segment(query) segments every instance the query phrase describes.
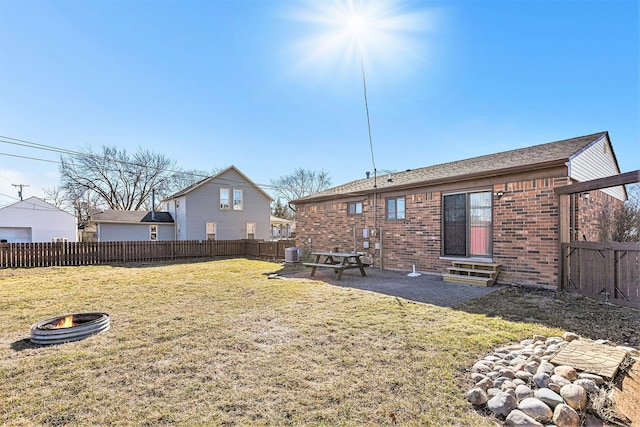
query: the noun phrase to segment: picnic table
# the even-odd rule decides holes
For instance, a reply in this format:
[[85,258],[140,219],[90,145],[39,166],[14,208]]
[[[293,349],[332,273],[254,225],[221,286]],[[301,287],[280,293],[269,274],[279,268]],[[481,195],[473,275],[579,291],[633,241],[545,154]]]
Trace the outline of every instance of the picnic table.
[[311,277],[314,277],[317,268],[332,268],[337,275],[337,280],[341,279],[343,271],[347,269],[353,269],[358,268],[360,271],[362,276],[366,277],[364,266],[361,261],[361,254],[353,253],[329,252],[314,252],[311,254],[315,256],[315,262],[302,263],[306,266],[312,268],[311,273]]

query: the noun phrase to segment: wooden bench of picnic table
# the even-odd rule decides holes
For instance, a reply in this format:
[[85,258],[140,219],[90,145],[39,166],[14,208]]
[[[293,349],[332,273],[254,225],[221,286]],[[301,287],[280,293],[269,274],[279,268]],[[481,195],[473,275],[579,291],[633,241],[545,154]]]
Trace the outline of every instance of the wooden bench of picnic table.
[[311,273],[311,277],[314,277],[317,268],[332,268],[337,275],[337,280],[341,279],[344,270],[357,268],[360,270],[362,277],[366,276],[364,269],[364,265],[361,263],[360,254],[354,253],[326,252],[314,252],[315,258],[314,262],[303,263],[303,265],[312,268]]

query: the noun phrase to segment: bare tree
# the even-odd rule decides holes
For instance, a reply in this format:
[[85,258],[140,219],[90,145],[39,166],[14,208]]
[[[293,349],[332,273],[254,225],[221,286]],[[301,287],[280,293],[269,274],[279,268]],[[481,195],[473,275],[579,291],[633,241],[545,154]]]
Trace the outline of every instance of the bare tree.
[[626,187],[629,197],[625,204],[618,209],[614,214],[612,233],[612,240],[619,242],[640,242],[640,182]]
[[69,206],[68,200],[65,193],[61,187],[47,187],[42,189],[45,195],[45,201],[51,204],[60,209],[64,210],[68,210]]
[[162,155],[141,148],[131,156],[124,150],[120,151],[115,147],[104,146],[101,153],[95,153],[89,146],[77,155],[62,156],[60,169],[62,188],[67,196],[76,205],[79,200],[91,201],[97,195],[97,205],[104,205],[109,209],[130,210],[136,210],[149,207],[149,201],[152,191],[156,190],[161,198],[172,190],[171,179],[175,172],[175,162]]
[[271,184],[275,189],[276,195],[282,197],[288,202],[301,198],[326,189],[330,187],[331,181],[328,172],[324,171],[317,172],[301,168],[297,168],[292,174],[281,177],[275,180],[271,180]]

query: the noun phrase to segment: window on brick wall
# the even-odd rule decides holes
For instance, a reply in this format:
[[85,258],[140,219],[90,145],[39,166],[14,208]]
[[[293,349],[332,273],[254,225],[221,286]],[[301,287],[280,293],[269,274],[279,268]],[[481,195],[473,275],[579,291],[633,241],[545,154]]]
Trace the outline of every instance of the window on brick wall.
[[473,192],[444,195],[442,204],[443,208],[443,238],[443,255],[469,257],[477,256],[481,257],[491,256],[492,252],[492,192]]
[[361,215],[363,212],[363,203],[361,202],[350,202],[352,203],[348,203],[348,215]]
[[386,218],[389,220],[405,220],[405,197],[397,197],[395,198],[390,198],[386,199]]

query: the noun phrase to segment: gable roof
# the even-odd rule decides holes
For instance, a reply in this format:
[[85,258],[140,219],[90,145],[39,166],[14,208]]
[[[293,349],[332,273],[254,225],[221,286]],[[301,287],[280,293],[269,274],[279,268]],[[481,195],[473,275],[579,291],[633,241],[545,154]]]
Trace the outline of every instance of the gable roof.
[[17,209],[32,210],[47,211],[59,213],[62,212],[70,216],[75,218],[75,216],[35,196],[32,196],[24,200],[21,200],[6,206],[0,207],[0,212],[4,209]]
[[392,181],[388,183],[386,174],[377,177],[374,185],[374,177],[357,180],[292,201],[292,204],[331,199],[339,196],[365,194],[383,191],[444,183],[489,176],[496,176],[519,172],[536,170],[556,166],[561,166],[569,162],[572,157],[608,135],[607,131],[569,139],[462,160],[400,172],[391,173]]
[[185,188],[174,194],[167,197],[162,201],[165,201],[179,197],[183,196],[194,190],[199,187],[215,179],[220,177],[226,173],[232,170],[239,174],[245,181],[254,187],[270,200],[273,200],[272,197],[250,179],[236,167],[232,165],[217,173],[210,177],[201,180]]
[[155,220],[152,220],[151,216],[152,212],[142,211],[104,210],[106,211],[95,211],[91,212],[90,219],[91,222],[100,223],[160,223],[174,223],[173,218],[169,212],[154,212]]

